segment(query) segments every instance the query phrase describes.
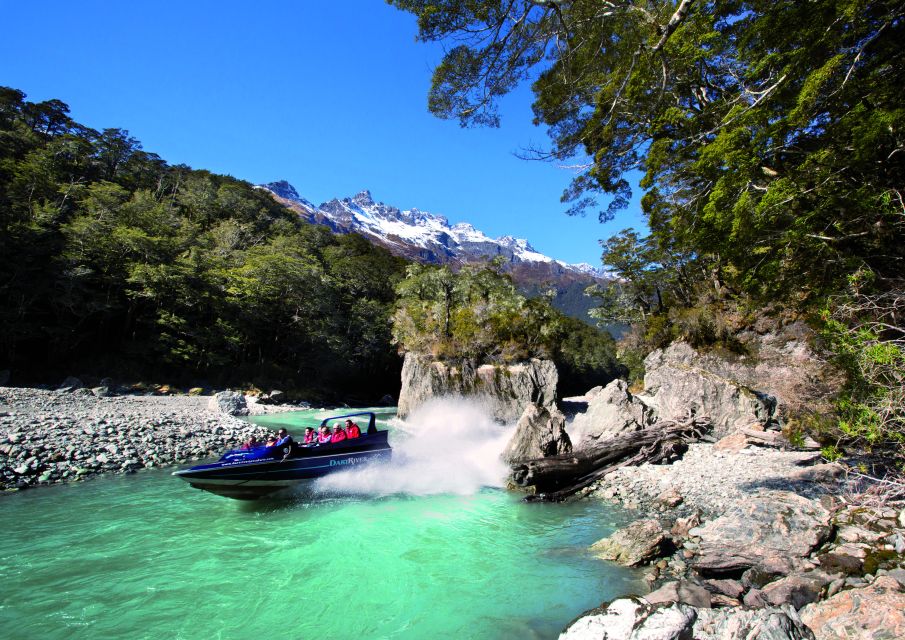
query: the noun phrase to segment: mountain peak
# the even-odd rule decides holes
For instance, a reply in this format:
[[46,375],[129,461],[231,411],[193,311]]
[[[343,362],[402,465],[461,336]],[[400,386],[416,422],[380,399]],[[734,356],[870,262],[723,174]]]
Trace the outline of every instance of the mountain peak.
[[294,187],[286,179],[261,185],[278,196],[286,199],[300,202],[302,199]]
[[355,204],[359,206],[371,206],[375,204],[371,193],[368,189],[364,189],[355,195],[351,200]]

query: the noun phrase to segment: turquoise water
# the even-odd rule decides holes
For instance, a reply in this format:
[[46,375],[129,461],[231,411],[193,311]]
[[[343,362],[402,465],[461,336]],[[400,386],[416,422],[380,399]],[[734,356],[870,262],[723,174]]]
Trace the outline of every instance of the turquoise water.
[[[197,491],[161,470],[101,478],[83,483],[24,492],[0,498],[0,551],[0,638],[24,638],[223,638],[552,638],[580,612],[621,594],[639,590],[636,574],[589,557],[587,546],[620,525],[622,517],[599,504],[551,505],[528,504],[501,489],[486,487],[462,495],[426,490],[420,494],[376,492],[368,486],[369,476],[358,477],[364,488],[315,487],[284,502],[240,503]],[[420,475],[424,460],[406,459],[404,443],[420,439],[396,426],[390,439],[400,441],[401,459],[393,463]],[[291,424],[314,420],[314,412],[277,418]]]

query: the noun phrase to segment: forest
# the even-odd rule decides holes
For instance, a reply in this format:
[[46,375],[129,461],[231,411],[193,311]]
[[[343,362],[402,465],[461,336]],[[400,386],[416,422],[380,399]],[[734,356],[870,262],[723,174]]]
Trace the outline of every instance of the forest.
[[357,390],[366,397],[395,392],[394,381],[384,374],[400,367],[391,339],[389,321],[395,297],[394,286],[404,275],[405,262],[357,236],[334,236],[326,228],[305,224],[262,191],[241,180],[179,165],[171,166],[121,129],[93,130],[71,120],[68,105],[56,99],[32,104],[20,90],[0,88],[0,300],[0,369],[11,369],[16,381],[51,382],[71,374],[166,380],[171,383],[248,384],[303,390]]
[[[20,90],[0,87],[0,324],[0,370],[11,370],[15,383],[54,383],[69,375],[165,381],[169,384],[279,388],[298,398],[367,403],[398,392],[402,349],[426,350],[442,357],[472,356],[488,362],[535,356],[554,357],[562,371],[563,389],[576,394],[621,372],[610,335],[558,313],[543,296],[530,300],[517,293],[509,278],[490,266],[452,273],[449,269],[412,265],[357,235],[334,235],[325,227],[305,223],[263,191],[244,181],[181,165],[170,165],[120,128],[95,130],[73,121],[63,101],[30,102]],[[402,321],[420,304],[426,308],[434,304],[445,295],[456,320],[437,335],[434,327],[421,323],[417,341]]]

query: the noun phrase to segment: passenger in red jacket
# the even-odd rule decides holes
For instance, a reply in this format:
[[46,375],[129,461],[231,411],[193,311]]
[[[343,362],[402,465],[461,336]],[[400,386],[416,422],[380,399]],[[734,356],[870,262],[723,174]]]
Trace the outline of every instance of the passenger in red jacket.
[[329,429],[328,425],[322,425],[320,428],[320,432],[318,436],[318,443],[323,444],[330,443],[332,439]]
[[336,423],[333,430],[331,441],[333,443],[341,442],[347,439],[347,435],[345,431],[340,423]]
[[353,423],[349,418],[345,422],[345,430],[348,439],[358,438],[361,434],[359,426],[355,423]]
[[303,443],[306,445],[312,445],[317,443],[317,435],[313,427],[306,427],[304,439]]

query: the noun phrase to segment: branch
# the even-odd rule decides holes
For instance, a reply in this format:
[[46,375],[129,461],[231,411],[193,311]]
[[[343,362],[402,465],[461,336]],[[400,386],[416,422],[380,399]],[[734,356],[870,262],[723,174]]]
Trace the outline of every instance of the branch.
[[664,46],[669,38],[676,29],[686,18],[694,1],[695,0],[682,0],[667,24],[660,39],[657,44],[653,47],[652,51],[659,52]]

